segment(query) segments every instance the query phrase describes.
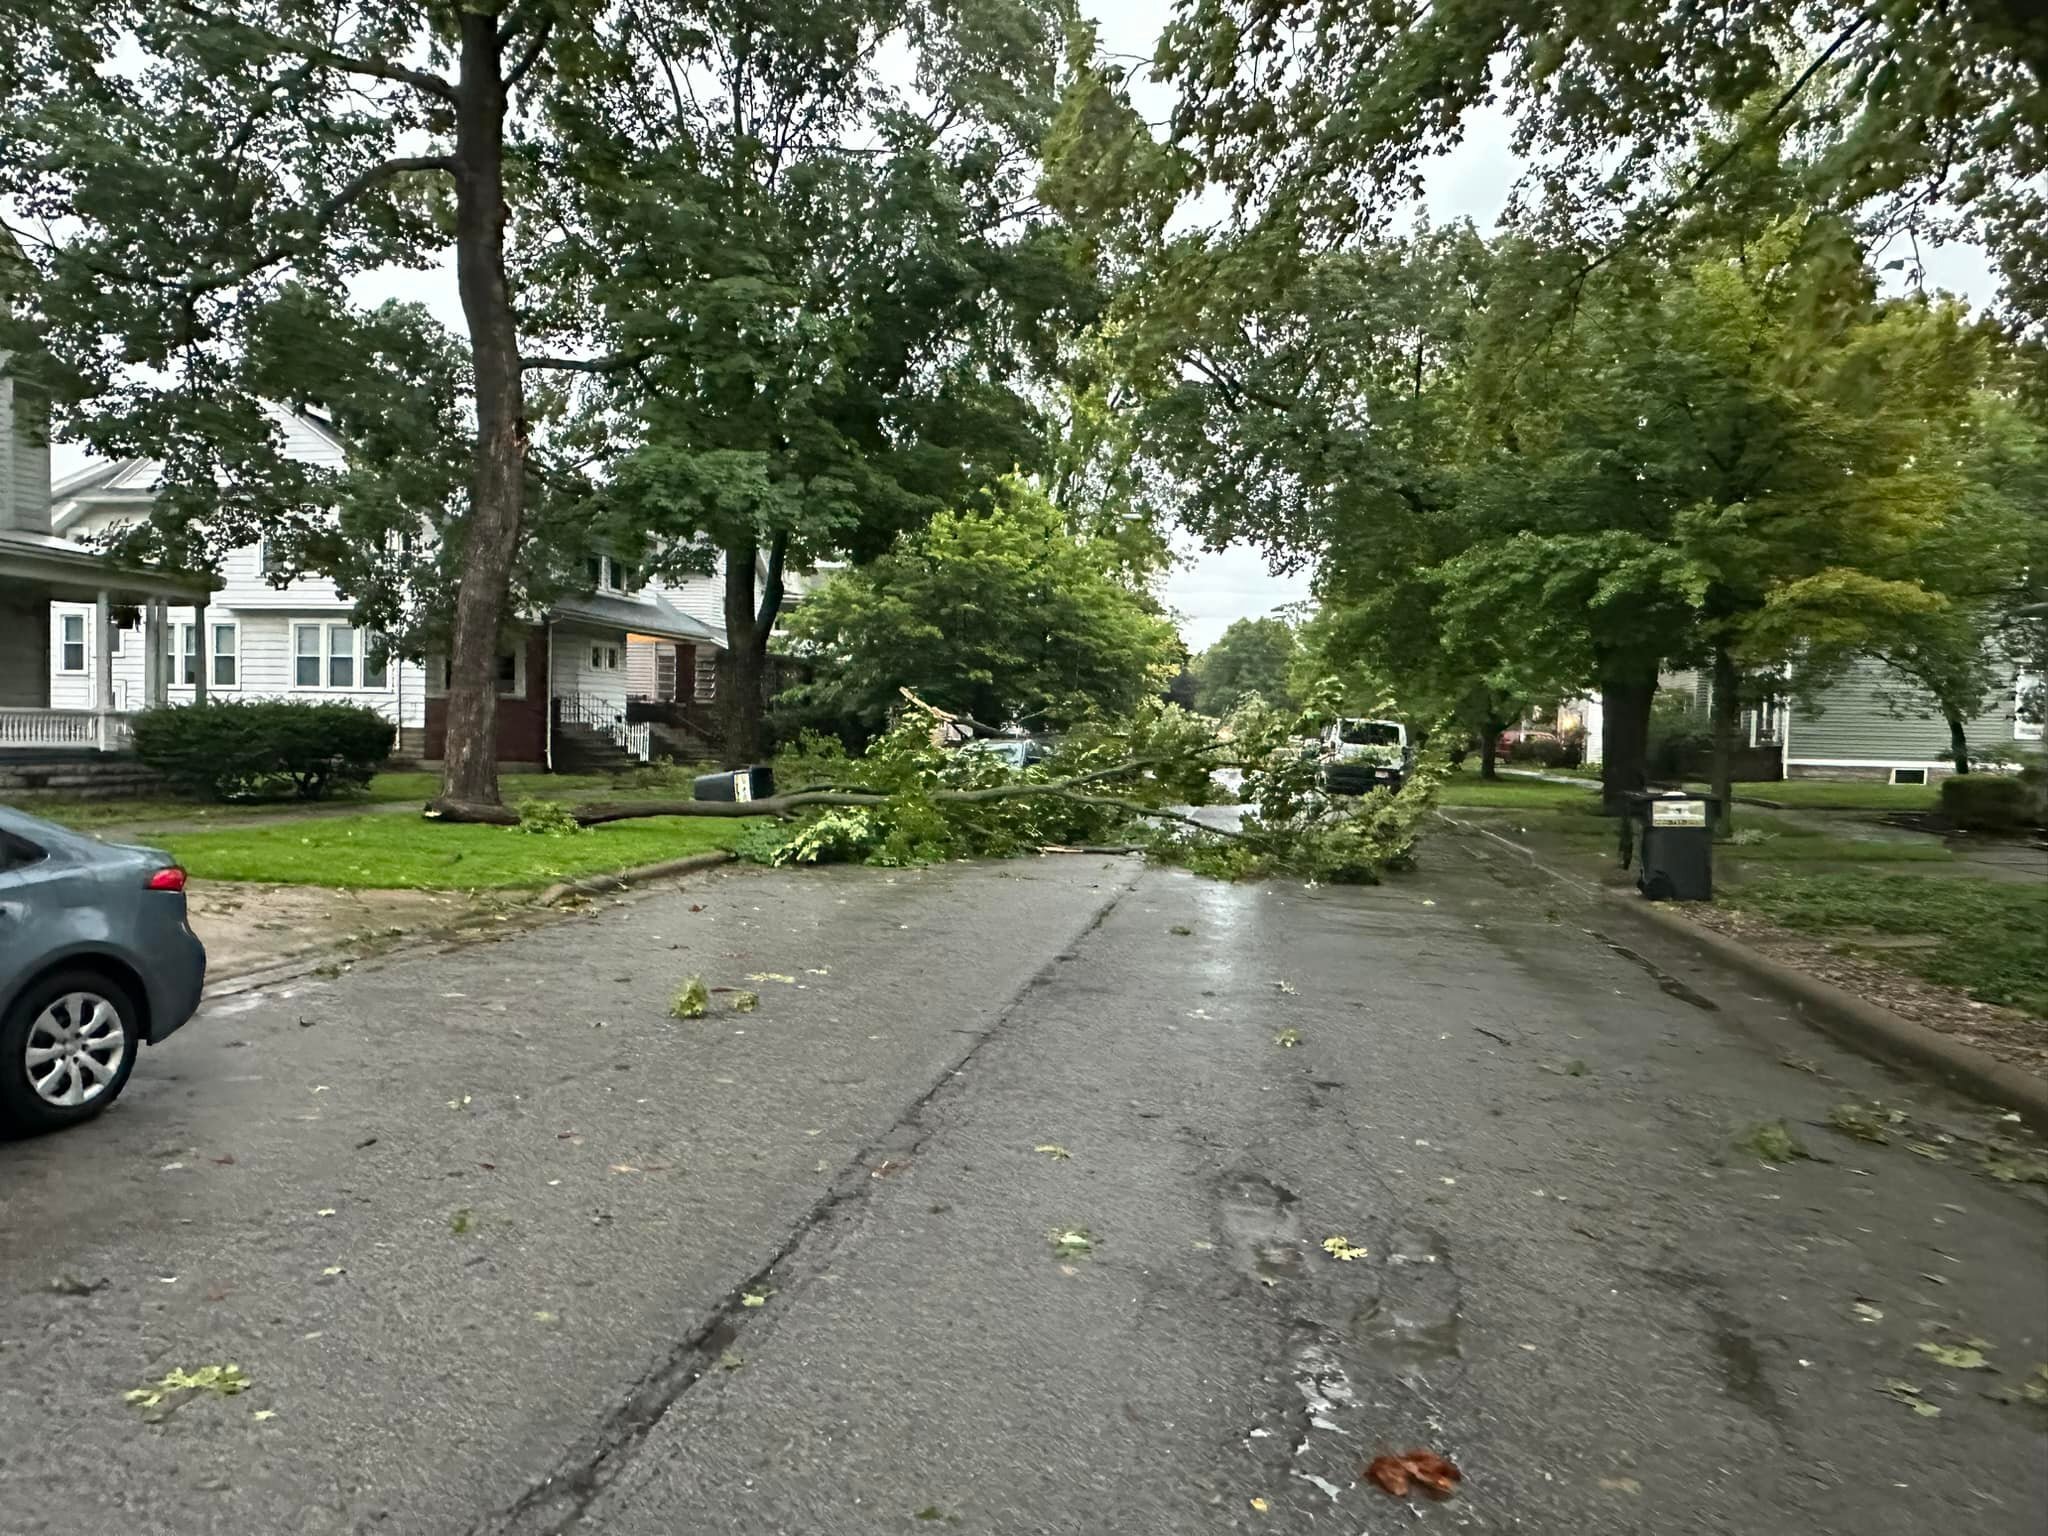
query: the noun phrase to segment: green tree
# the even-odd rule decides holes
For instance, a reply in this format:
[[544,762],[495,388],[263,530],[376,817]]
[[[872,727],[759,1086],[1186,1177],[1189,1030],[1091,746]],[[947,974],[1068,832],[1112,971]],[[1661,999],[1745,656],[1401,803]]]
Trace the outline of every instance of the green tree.
[[815,660],[814,680],[792,690],[792,702],[880,729],[901,704],[904,686],[935,706],[996,726],[1019,720],[1065,727],[1092,713],[1119,715],[1164,688],[1182,656],[1177,636],[1149,594],[1125,578],[1115,546],[1071,533],[1060,511],[1028,484],[1014,477],[996,486],[985,507],[940,513],[926,527],[900,535],[893,548],[872,562],[835,576],[804,602],[791,618],[791,635]]
[[554,110],[563,140],[594,159],[615,155],[600,174],[559,186],[560,280],[601,342],[599,355],[579,362],[630,449],[619,459],[602,498],[624,526],[645,531],[658,567],[683,568],[721,551],[729,658],[726,751],[738,762],[762,753],[765,658],[791,562],[878,556],[896,537],[1016,466],[1040,466],[1048,438],[1035,390],[1057,371],[1059,342],[1091,312],[1093,267],[1032,194],[1039,146],[1057,109],[1069,11],[1063,0],[863,0],[822,6],[811,0],[702,1],[641,9],[630,49],[601,53]]
[[[1628,242],[1654,243],[1681,210],[1719,204],[1758,164],[1730,149],[1671,178],[1665,168],[1705,131],[1762,99],[1744,131],[1750,143],[1811,143],[1817,151],[1798,167],[1805,197],[1877,238],[1902,231],[1982,239],[2004,270],[2006,303],[2038,342],[2048,318],[2048,14],[2030,0],[1760,0],[1725,8],[1668,0],[1398,0],[1365,6],[1344,0],[1184,0],[1160,42],[1159,60],[1180,84],[1173,133],[1244,206],[1275,211],[1322,241],[1383,220],[1413,193],[1425,162],[1461,141],[1475,109],[1500,101],[1514,117],[1514,148],[1537,164],[1529,181],[1563,193],[1575,215],[1567,224],[1592,262]],[[1581,287],[1578,280],[1558,290],[1546,323],[1562,323]]]
[[1295,626],[1278,616],[1234,620],[1210,647],[1199,654],[1191,665],[1197,680],[1196,707],[1207,714],[1226,715],[1245,693],[1257,693],[1279,711],[1299,709],[1292,674],[1302,646]]
[[[555,80],[566,41],[586,52],[618,37],[612,10],[597,0],[177,0],[55,0],[0,17],[0,196],[36,270],[32,324],[61,427],[102,455],[162,458],[167,482],[152,537],[175,552],[206,557],[272,532],[281,558],[314,568],[368,529],[335,538],[336,478],[289,462],[259,403],[266,397],[323,404],[356,425],[377,424],[365,457],[403,449],[380,463],[387,532],[431,535],[451,664],[443,809],[456,814],[498,806],[494,741],[495,661],[526,536],[536,463],[526,342],[556,329],[554,296],[526,280],[535,234],[526,221],[533,187],[588,172],[551,151],[535,98]],[[351,279],[382,268],[426,268],[452,261],[468,336],[453,348],[415,311],[366,312],[348,297]]]

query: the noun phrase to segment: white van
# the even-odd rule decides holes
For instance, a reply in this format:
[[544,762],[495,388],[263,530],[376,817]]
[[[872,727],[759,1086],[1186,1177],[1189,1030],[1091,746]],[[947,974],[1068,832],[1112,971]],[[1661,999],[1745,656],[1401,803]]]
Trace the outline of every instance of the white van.
[[1398,790],[1405,778],[1409,760],[1409,742],[1405,726],[1398,721],[1349,717],[1334,719],[1321,738],[1322,777],[1326,788],[1333,793],[1358,794],[1377,788]]

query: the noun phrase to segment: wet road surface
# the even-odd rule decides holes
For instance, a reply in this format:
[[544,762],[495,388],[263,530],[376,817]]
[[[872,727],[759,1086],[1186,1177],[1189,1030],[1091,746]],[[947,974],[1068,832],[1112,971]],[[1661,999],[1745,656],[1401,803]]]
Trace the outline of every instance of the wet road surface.
[[[331,981],[232,1002],[142,1062],[124,1104],[93,1128],[0,1153],[0,1531],[639,1533],[1391,1531],[1419,1523],[1536,1531],[2038,1532],[2048,1511],[2048,1412],[1987,1397],[2048,1359],[2048,1220],[2039,1188],[1989,1179],[1974,1159],[1996,1116],[1848,1055],[1616,912],[1445,835],[1415,876],[1372,890],[1230,887],[1099,857],[906,872],[736,873],[647,894],[500,944],[393,956]],[[1430,1446],[1465,1470],[1458,1498],[1411,1511],[1356,1479],[1366,1458]],[[168,1370],[233,1360],[253,1386],[137,1410],[121,1395]],[[762,993],[759,1010],[676,1022],[663,1009],[685,974]],[[1827,1130],[1829,1108],[1856,1099],[1904,1112],[1880,1146]],[[1814,1156],[1774,1167],[1734,1145],[1745,1127],[1780,1118]],[[1949,1368],[1919,1345],[1981,1349],[1996,1373]]]

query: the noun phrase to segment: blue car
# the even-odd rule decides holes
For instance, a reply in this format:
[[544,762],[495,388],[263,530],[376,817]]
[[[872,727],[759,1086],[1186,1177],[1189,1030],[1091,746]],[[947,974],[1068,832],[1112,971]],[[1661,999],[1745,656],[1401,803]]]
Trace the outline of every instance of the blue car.
[[205,948],[188,926],[184,871],[160,850],[106,843],[0,806],[0,1132],[19,1134],[51,1130],[77,1123],[105,1109],[121,1093],[143,1043],[158,1044],[186,1022],[197,1008],[205,976]]

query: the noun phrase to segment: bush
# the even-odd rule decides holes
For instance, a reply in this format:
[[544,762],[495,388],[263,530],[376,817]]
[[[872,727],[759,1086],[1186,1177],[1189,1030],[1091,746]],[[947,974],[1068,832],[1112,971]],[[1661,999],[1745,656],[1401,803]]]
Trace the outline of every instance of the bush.
[[1583,765],[1586,738],[1584,731],[1574,731],[1560,735],[1548,733],[1521,737],[1511,744],[1506,754],[1507,761],[1513,764],[1527,764],[1545,768],[1579,767]]
[[320,799],[339,787],[366,786],[391,752],[396,728],[371,708],[339,703],[303,703],[275,700],[230,700],[150,709],[136,716],[131,725],[137,757],[182,792],[218,800],[292,794],[301,799]]
[[1647,766],[1652,779],[1679,779],[1687,776],[1712,758],[1712,734],[1706,715],[1693,709],[1690,694],[1660,691],[1653,701],[1647,741]]
[[2032,795],[2022,779],[2015,776],[1972,774],[1951,776],[1941,782],[1939,793],[1942,814],[1957,827],[1976,831],[2010,831],[2026,827],[2033,819]]

